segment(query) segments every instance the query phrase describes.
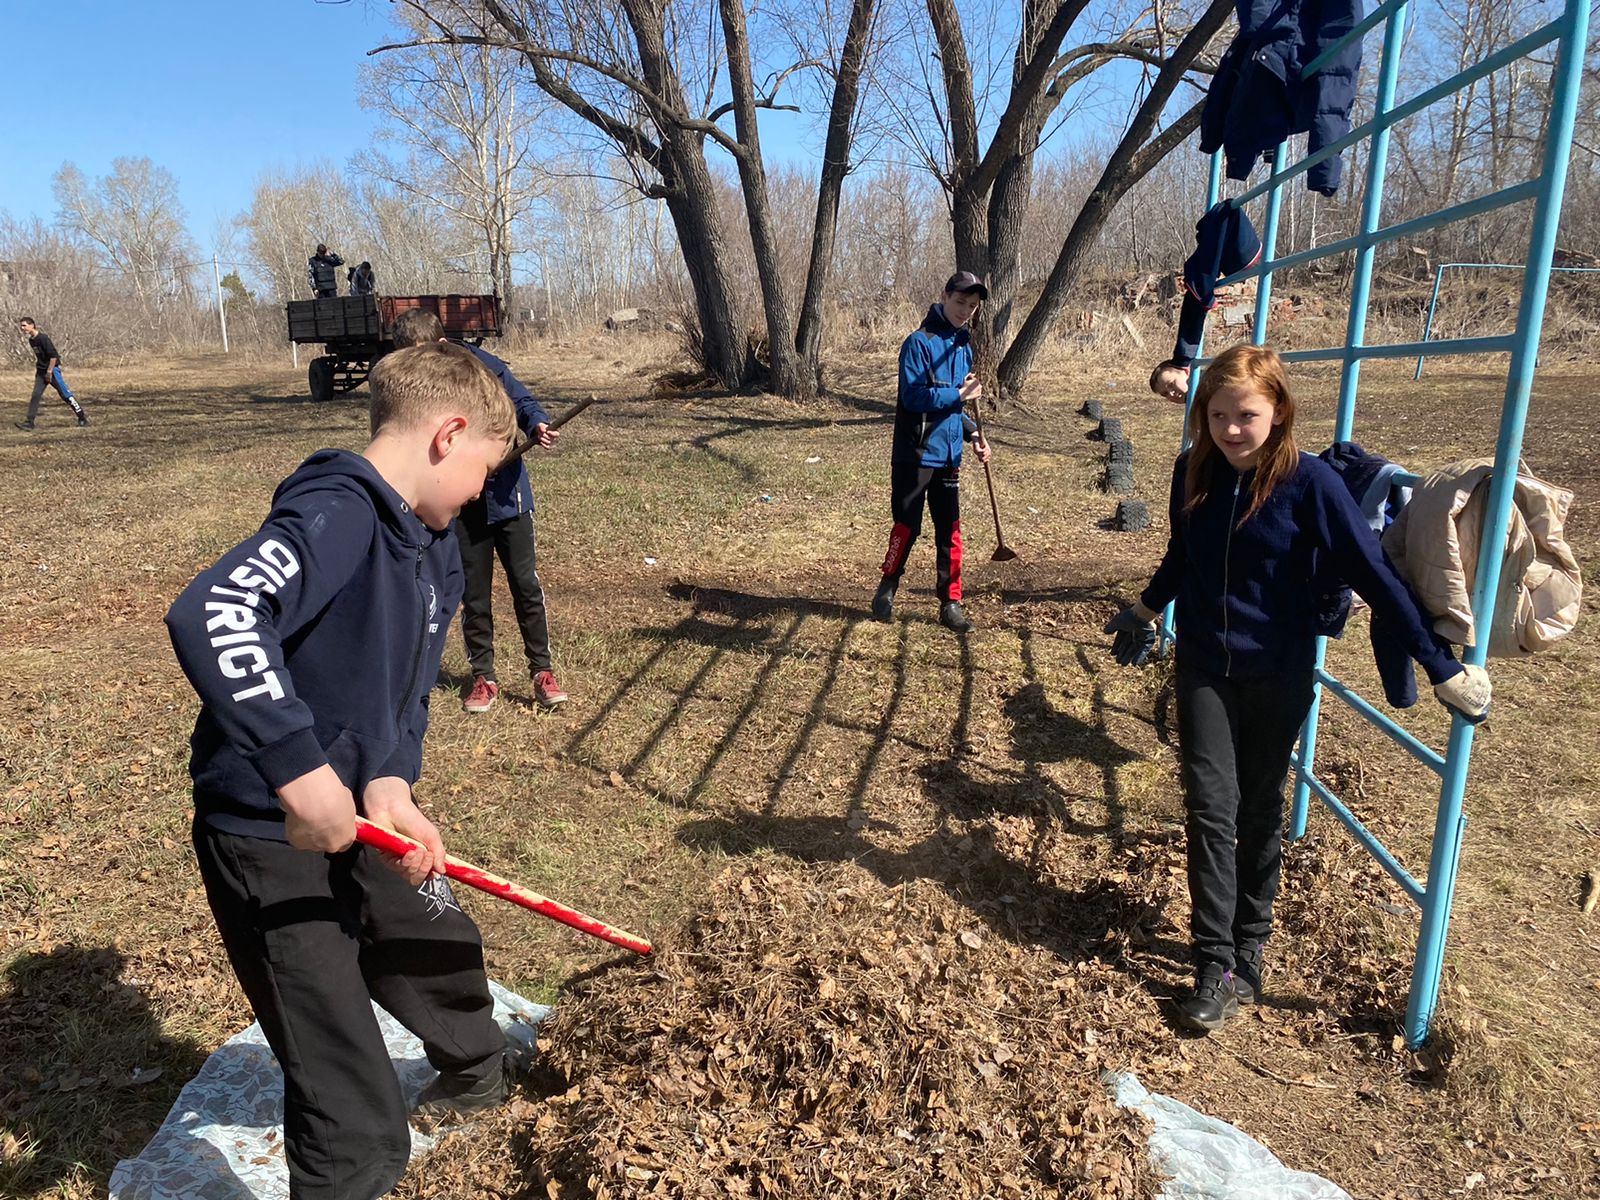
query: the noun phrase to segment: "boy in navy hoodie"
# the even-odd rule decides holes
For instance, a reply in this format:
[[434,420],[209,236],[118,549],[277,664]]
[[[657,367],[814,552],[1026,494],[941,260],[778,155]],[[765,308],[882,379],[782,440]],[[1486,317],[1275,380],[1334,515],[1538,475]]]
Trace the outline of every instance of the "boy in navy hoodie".
[[[440,875],[446,859],[439,832],[413,801],[432,684],[463,579],[449,524],[508,450],[516,426],[510,401],[493,376],[462,347],[437,343],[390,353],[371,370],[371,441],[363,453],[319,450],[278,487],[262,528],[198,576],[173,604],[166,619],[178,660],[203,703],[191,740],[195,806],[193,839],[209,901],[230,961],[285,1075],[285,1153],[293,1200],[365,1200],[388,1192],[404,1173],[410,1147],[406,1107],[371,1005],[374,1000],[420,1037],[438,1076],[418,1106],[437,1116],[488,1107],[501,1099],[503,1037],[493,1017],[478,932]],[[396,860],[354,843],[356,813],[422,842],[426,848]]]
[[959,475],[964,441],[972,441],[980,462],[988,463],[991,451],[963,407],[982,398],[982,386],[972,374],[973,357],[968,326],[988,292],[985,285],[972,273],[962,271],[949,278],[940,301],[931,306],[920,327],[907,338],[900,351],[896,418],[891,455],[891,509],[893,525],[871,614],[879,621],[891,621],[895,595],[911,548],[921,530],[924,502],[934,518],[940,622],[959,634],[974,628],[962,612],[962,546],[959,509]]

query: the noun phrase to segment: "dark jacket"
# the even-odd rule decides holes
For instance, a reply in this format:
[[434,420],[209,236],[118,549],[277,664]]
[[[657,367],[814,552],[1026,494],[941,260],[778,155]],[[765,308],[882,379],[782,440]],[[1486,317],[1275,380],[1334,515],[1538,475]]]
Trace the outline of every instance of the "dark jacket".
[[1185,514],[1187,453],[1175,463],[1169,512],[1171,529],[1168,551],[1140,601],[1156,611],[1175,599],[1180,661],[1221,676],[1246,677],[1309,669],[1314,664],[1319,579],[1336,572],[1402,634],[1406,649],[1436,684],[1460,672],[1459,665],[1437,645],[1409,593],[1337,475],[1320,459],[1301,453],[1296,470],[1276,488],[1258,513],[1239,523],[1249,504],[1253,471],[1237,472],[1217,453],[1208,495],[1193,512]]
[[[1370,528],[1380,536],[1410,495],[1410,488],[1399,488],[1399,500],[1391,498],[1395,492],[1394,478],[1403,468],[1351,441],[1336,442],[1319,456],[1340,479]],[[1406,642],[1407,631],[1391,618],[1374,610],[1369,631],[1374,657],[1387,702],[1395,708],[1408,708],[1417,702],[1418,694]],[[1352,591],[1335,573],[1319,584],[1319,604],[1322,616],[1319,632],[1340,637],[1350,612]],[[1444,652],[1449,653],[1449,644],[1428,625],[1431,637]],[[1414,606],[1421,613],[1423,607],[1407,584]]]
[[968,330],[956,328],[945,318],[941,304],[932,305],[918,330],[907,337],[900,350],[896,420],[892,448],[892,462],[916,463],[926,467],[960,467],[964,442],[970,438],[976,426],[965,415],[959,388],[974,365]]
[[344,262],[340,256],[332,253],[322,255],[314,255],[308,259],[308,281],[315,292],[337,292],[336,268],[342,266]]
[[[1361,57],[1360,38],[1348,45],[1312,77],[1302,70],[1362,19],[1362,0],[1236,0],[1239,32],[1220,63],[1204,103],[1201,121],[1201,151],[1224,150],[1229,179],[1246,179],[1258,158],[1294,133],[1307,133],[1309,154],[1348,135]],[[1337,191],[1342,163],[1336,154],[1307,171],[1307,188],[1331,196]]]
[[165,618],[178,660],[203,703],[190,742],[196,808],[212,826],[231,832],[284,840],[275,788],[327,763],[358,799],[372,779],[394,775],[414,782],[419,774],[430,690],[437,677],[445,634],[464,585],[454,537],[429,530],[367,460],[345,450],[322,450],[311,456],[279,486],[261,529],[198,576],[175,601]]
[[1262,251],[1260,239],[1245,212],[1228,201],[1221,201],[1206,212],[1196,224],[1196,248],[1184,264],[1184,291],[1173,361],[1188,367],[1199,354],[1207,315],[1216,305],[1215,293],[1218,281],[1259,262]]
[[36,364],[36,374],[44,374],[49,368],[50,361],[54,359],[60,364],[60,355],[50,336],[45,332],[41,330],[28,338],[28,344],[35,354]]
[[[486,481],[483,493],[487,523],[496,524],[515,519],[525,512],[534,512],[534,499],[528,474],[522,458],[493,475]],[[474,353],[498,378],[515,406],[519,428],[525,436],[531,436],[537,424],[548,424],[551,418],[513,373],[505,362],[483,348],[467,343],[461,343]]]

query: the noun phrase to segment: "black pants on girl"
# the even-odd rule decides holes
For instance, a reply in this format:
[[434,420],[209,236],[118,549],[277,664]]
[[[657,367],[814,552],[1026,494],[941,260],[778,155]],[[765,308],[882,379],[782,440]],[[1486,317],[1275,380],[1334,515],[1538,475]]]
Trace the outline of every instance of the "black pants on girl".
[[924,503],[933,516],[937,556],[937,591],[940,599],[958,601],[962,598],[961,567],[963,550],[960,527],[959,467],[924,467],[917,463],[891,462],[891,510],[894,523],[882,572],[897,579],[903,574],[910,549],[921,531]]
[[1216,675],[1184,665],[1180,647],[1176,677],[1181,770],[1187,817],[1188,878],[1192,904],[1191,935],[1196,966],[1211,962],[1233,969],[1236,947],[1265,940],[1272,927],[1272,907],[1280,882],[1283,787],[1295,741],[1312,699],[1311,670],[1244,679]]
[[295,849],[284,842],[223,833],[196,819],[192,836],[207,896],[236,976],[284,1073],[284,1141],[292,1200],[368,1200],[388,1193],[405,1171],[411,1142],[405,1101],[371,1005],[375,1001],[421,1039],[428,1061],[437,1069],[470,1079],[498,1067],[505,1039],[493,1017],[478,930],[440,878],[415,889],[364,846],[329,855]]

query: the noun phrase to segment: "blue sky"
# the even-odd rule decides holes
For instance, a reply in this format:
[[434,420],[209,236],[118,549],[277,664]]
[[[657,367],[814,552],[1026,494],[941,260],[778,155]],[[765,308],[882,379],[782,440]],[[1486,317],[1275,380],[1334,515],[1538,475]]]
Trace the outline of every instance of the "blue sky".
[[374,122],[356,103],[356,72],[367,50],[388,40],[387,4],[356,0],[343,4],[320,4],[310,0],[0,0],[0,18],[6,30],[7,86],[12,112],[27,111],[27,119],[8,118],[3,139],[0,206],[14,217],[54,217],[50,177],[69,160],[93,178],[106,174],[113,158],[146,156],[175,174],[196,241],[209,251],[216,225],[246,208],[255,178],[267,168],[324,158],[342,162],[370,140]]
[[[371,142],[377,119],[357,103],[357,71],[371,48],[394,39],[388,4],[381,0],[322,3],[311,0],[0,0],[0,19],[7,31],[7,81],[13,109],[30,112],[26,120],[8,120],[0,156],[0,208],[16,218],[54,218],[51,176],[69,160],[93,178],[105,175],[115,157],[147,157],[176,175],[191,231],[202,250],[212,249],[217,227],[248,207],[254,182],[266,170],[324,159],[342,163]],[[783,115],[762,129],[773,158],[799,153],[804,121]]]

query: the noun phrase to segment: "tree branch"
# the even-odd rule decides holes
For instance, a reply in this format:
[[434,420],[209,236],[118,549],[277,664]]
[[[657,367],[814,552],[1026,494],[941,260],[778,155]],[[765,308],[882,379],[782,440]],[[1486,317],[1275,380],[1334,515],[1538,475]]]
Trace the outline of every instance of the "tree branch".
[[642,81],[623,69],[574,52],[561,50],[529,41],[510,41],[485,35],[451,34],[435,38],[424,38],[406,42],[382,45],[368,52],[369,56],[390,51],[440,44],[473,45],[516,51],[529,60],[564,62],[590,70],[621,85],[640,98],[659,122],[709,137],[737,158],[744,156],[744,147],[712,121],[694,117],[683,109],[670,104]]

